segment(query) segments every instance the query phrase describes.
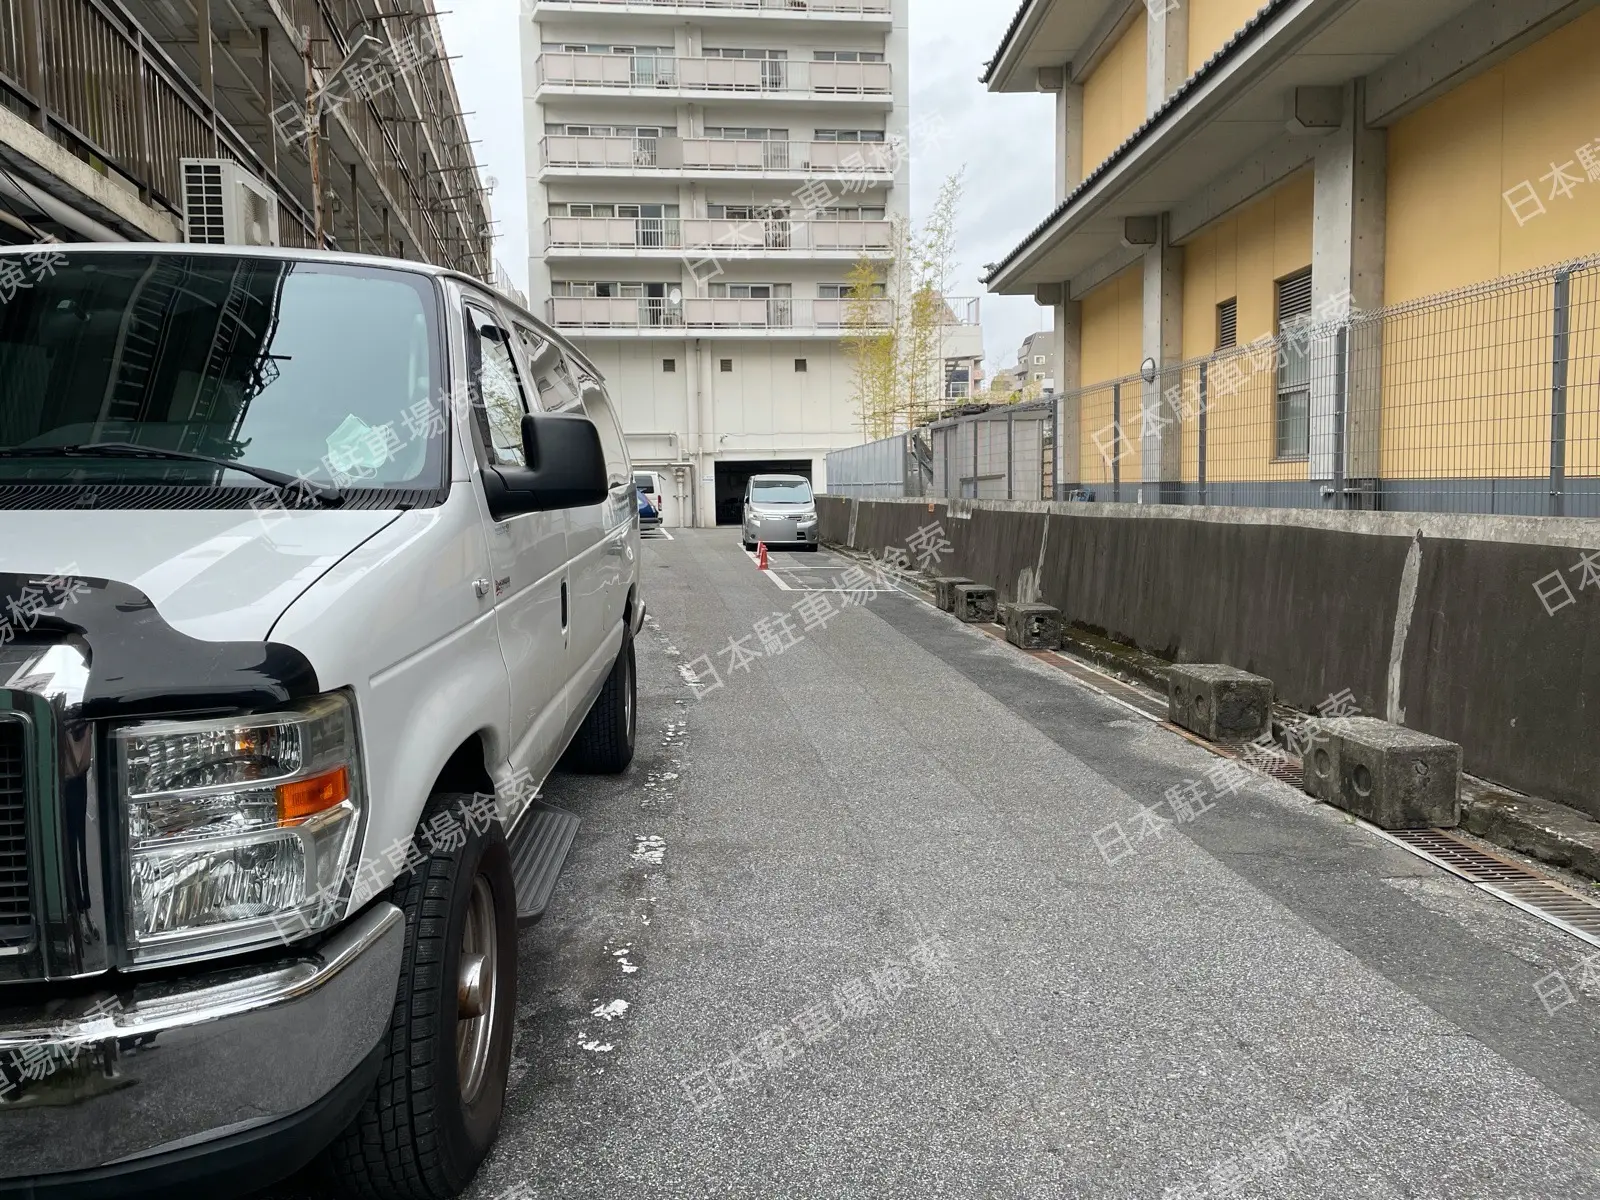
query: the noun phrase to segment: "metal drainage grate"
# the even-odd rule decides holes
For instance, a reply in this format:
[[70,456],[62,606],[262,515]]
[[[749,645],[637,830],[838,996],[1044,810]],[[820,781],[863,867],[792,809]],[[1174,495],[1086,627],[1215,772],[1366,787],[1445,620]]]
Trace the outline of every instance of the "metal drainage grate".
[[1482,850],[1443,830],[1383,831],[1369,826],[1379,835],[1555,927],[1596,946],[1600,946],[1600,905],[1570,888],[1514,862]]
[[[1600,903],[1520,864],[1485,851],[1443,830],[1385,831],[1363,820],[1361,826],[1552,926],[1600,948]],[[1087,687],[1205,747],[1219,757],[1242,758],[1239,746],[1209,743],[1166,721],[1167,706],[1155,692],[1118,678],[1064,652],[1027,652],[1052,664]],[[1254,755],[1244,760],[1257,771],[1303,791],[1303,763],[1289,756]],[[1004,642],[1003,627],[979,626],[987,635]]]

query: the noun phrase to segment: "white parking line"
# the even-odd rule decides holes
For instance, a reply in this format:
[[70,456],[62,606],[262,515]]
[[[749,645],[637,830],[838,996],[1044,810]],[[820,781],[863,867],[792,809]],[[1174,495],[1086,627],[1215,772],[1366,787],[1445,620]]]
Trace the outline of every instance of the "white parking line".
[[[767,576],[771,582],[781,590],[788,591],[796,590],[779,578],[774,570],[769,565],[769,569],[761,573]],[[759,569],[759,562],[758,553],[753,551],[742,551],[750,560]]]

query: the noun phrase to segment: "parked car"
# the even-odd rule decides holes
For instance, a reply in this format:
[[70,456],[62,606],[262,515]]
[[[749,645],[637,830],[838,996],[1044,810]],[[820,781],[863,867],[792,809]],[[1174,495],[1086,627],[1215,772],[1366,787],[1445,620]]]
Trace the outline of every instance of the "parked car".
[[626,448],[600,373],[558,333],[470,277],[416,263],[301,251],[133,244],[0,251],[0,267],[23,282],[0,310],[0,616],[0,904],[0,1195],[166,1195],[204,1179],[211,1195],[237,1195],[288,1175],[320,1152],[342,1195],[445,1199],[465,1189],[495,1139],[505,1100],[516,1004],[517,925],[542,913],[578,822],[535,797],[558,758],[585,772],[623,772],[635,749],[634,640],[642,621],[636,500]]
[[644,489],[639,489],[637,493],[638,499],[638,512],[641,528],[659,528],[661,524],[661,518],[658,510],[652,502],[650,495]]
[[743,545],[746,550],[753,550],[759,542],[772,546],[796,545],[814,552],[818,547],[817,536],[818,520],[814,496],[809,481],[801,475],[756,475],[749,480],[745,496],[743,522]]
[[635,470],[634,475],[635,486],[649,496],[651,505],[655,510],[659,520],[664,520],[665,512],[662,473],[652,470]]

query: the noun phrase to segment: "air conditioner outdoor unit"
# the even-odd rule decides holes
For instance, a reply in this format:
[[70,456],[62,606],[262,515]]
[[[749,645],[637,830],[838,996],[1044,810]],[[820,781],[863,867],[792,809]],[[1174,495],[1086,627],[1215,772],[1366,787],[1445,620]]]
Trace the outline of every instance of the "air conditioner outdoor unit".
[[221,159],[182,159],[181,166],[183,185],[183,220],[186,243],[255,246],[277,246],[279,242],[278,205],[276,196],[266,185],[232,161]]

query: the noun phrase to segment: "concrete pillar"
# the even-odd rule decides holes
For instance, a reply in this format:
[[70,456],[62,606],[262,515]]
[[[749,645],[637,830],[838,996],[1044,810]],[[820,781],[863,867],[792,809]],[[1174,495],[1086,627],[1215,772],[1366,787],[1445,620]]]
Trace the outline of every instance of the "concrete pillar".
[[1070,64],[1054,68],[1041,68],[1037,75],[1039,90],[1055,94],[1056,199],[1059,205],[1084,178],[1083,149],[1083,86],[1069,82]]
[[1141,413],[1129,413],[1125,399],[1122,421],[1141,432],[1141,484],[1138,502],[1148,504],[1175,503],[1179,501],[1181,429],[1176,415],[1164,400],[1166,390],[1180,382],[1176,367],[1182,362],[1183,256],[1181,248],[1171,245],[1169,215],[1163,214],[1155,220],[1154,241],[1144,249],[1143,322],[1142,344],[1146,366],[1154,361],[1154,379],[1142,382]]
[[1082,316],[1082,301],[1070,299],[1064,286],[1063,294],[1054,307],[1054,339],[1055,385],[1058,396],[1058,439],[1059,450],[1057,478],[1063,491],[1077,488],[1081,482],[1082,422],[1081,402]]
[[1188,77],[1188,39],[1189,3],[1185,0],[1147,0],[1147,114],[1155,113]]
[[718,450],[713,393],[715,365],[712,361],[710,349],[702,339],[694,339],[690,344],[690,353],[695,363],[695,391],[689,400],[695,409],[698,432],[699,452],[696,456],[695,505],[697,526],[709,528],[716,525],[715,465]]
[[213,156],[217,154],[215,58],[215,44],[211,6],[211,0],[196,0],[196,47],[200,77],[200,86],[208,105],[207,119],[211,132]]
[[278,167],[278,141],[273,112],[275,106],[270,33],[264,25],[259,31],[259,48],[261,67],[262,119],[265,131],[264,135],[266,151],[265,160],[269,169],[276,175]]
[[[1318,324],[1342,320],[1351,310],[1374,311],[1383,306],[1386,229],[1386,131],[1367,126],[1364,81],[1358,80],[1345,88],[1343,122],[1338,130],[1322,139],[1315,160],[1313,231],[1313,315]],[[1382,336],[1375,324],[1353,327],[1348,354],[1344,474],[1347,481],[1378,477],[1378,429],[1382,368]],[[1313,341],[1310,448],[1310,478],[1329,481],[1335,476],[1337,361],[1332,333]]]

